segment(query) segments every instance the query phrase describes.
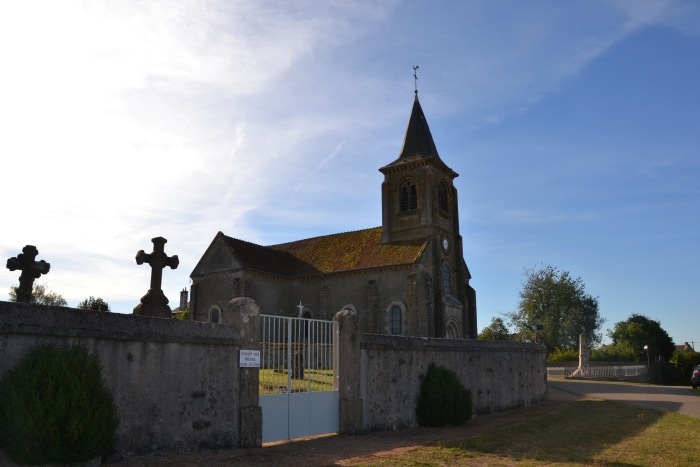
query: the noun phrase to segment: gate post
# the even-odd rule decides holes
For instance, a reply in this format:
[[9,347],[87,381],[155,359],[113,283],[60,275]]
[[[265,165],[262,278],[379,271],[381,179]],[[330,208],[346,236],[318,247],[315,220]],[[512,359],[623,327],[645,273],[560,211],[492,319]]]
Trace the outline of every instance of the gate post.
[[355,311],[344,309],[335,314],[333,321],[338,322],[338,336],[337,349],[339,357],[338,373],[339,377],[339,433],[344,434],[355,434],[363,432],[363,402],[361,398],[360,382],[361,370],[361,356],[359,326],[359,318]]
[[[259,404],[259,368],[239,368],[240,394],[239,404],[240,408],[240,437],[239,448],[262,447],[262,410]],[[242,342],[242,350],[260,350],[260,317],[259,308],[253,299],[244,297],[233,298],[227,305],[226,310],[222,315],[222,323],[234,325],[239,331]],[[236,356],[236,364],[239,365],[238,356]]]

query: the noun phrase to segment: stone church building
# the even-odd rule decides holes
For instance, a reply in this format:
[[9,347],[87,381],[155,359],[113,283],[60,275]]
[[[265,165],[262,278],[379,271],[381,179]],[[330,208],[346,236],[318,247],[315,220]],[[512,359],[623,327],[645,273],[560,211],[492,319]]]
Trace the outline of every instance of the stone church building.
[[362,332],[426,337],[477,338],[475,290],[468,284],[471,277],[463,255],[458,216],[458,198],[454,180],[458,175],[440,158],[416,93],[402,149],[398,158],[379,169],[385,177],[382,186],[382,226],[361,230],[299,240],[278,245],[262,246],[218,233],[192,272],[191,303],[192,320],[219,322],[228,302],[234,297],[249,297],[255,300],[264,314],[295,316],[328,320],[340,309],[352,309],[358,313]]

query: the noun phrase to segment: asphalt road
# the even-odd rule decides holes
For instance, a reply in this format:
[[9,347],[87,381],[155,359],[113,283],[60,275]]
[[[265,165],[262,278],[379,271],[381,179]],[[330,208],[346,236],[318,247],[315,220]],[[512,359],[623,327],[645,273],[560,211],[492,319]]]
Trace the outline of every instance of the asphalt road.
[[700,418],[700,394],[693,392],[690,386],[660,386],[644,384],[590,381],[555,379],[548,380],[548,386],[562,391],[598,399],[620,401],[629,403],[661,411],[676,412],[691,416]]

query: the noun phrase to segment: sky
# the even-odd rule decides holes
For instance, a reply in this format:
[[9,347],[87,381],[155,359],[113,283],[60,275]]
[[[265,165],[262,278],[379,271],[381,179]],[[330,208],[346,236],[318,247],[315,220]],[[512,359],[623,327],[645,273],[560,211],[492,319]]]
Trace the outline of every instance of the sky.
[[[676,343],[700,342],[700,29],[700,3],[692,1],[395,1],[183,1],[27,0],[0,4],[0,155],[2,162],[0,197],[5,200],[0,240],[1,258],[15,257],[27,243],[35,245],[52,270],[39,280],[74,306],[89,296],[104,298],[115,312],[130,313],[148,289],[151,268],[135,262],[137,250],[152,251],[152,237],[166,237],[165,253],[179,255],[180,266],[163,272],[163,289],[173,308],[179,305],[179,292],[190,285],[189,275],[217,232],[265,245],[381,225],[381,167],[398,158],[414,96],[413,66],[418,66],[418,94],[442,160],[456,172],[464,253],[477,294],[479,329],[516,308],[525,270],[549,264],[584,280],[587,293],[599,299],[604,332],[636,312],[659,321]],[[0,301],[18,281],[19,271],[0,270]]]

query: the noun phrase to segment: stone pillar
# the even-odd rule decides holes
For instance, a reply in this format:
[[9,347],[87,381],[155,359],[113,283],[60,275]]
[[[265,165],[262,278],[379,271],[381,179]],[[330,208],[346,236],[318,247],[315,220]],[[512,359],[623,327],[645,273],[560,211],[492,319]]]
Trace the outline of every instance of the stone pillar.
[[[240,448],[257,447],[262,447],[262,410],[259,404],[259,368],[239,368],[240,374],[240,420]],[[225,311],[222,315],[222,323],[234,325],[239,331],[243,350],[260,350],[260,317],[259,308],[253,299],[242,297],[232,299],[228,304]]]
[[579,334],[579,365],[577,369],[572,375],[572,377],[584,377],[588,376],[589,370],[588,372],[589,366],[588,349],[585,344],[585,340],[583,334]]
[[361,357],[359,323],[359,318],[356,312],[348,309],[339,311],[332,319],[338,323],[338,332],[336,347],[339,357],[339,426],[340,434],[355,434],[363,432],[363,402],[361,398]]
[[579,368],[586,368],[589,366],[588,349],[585,343],[585,340],[583,334],[579,334]]

